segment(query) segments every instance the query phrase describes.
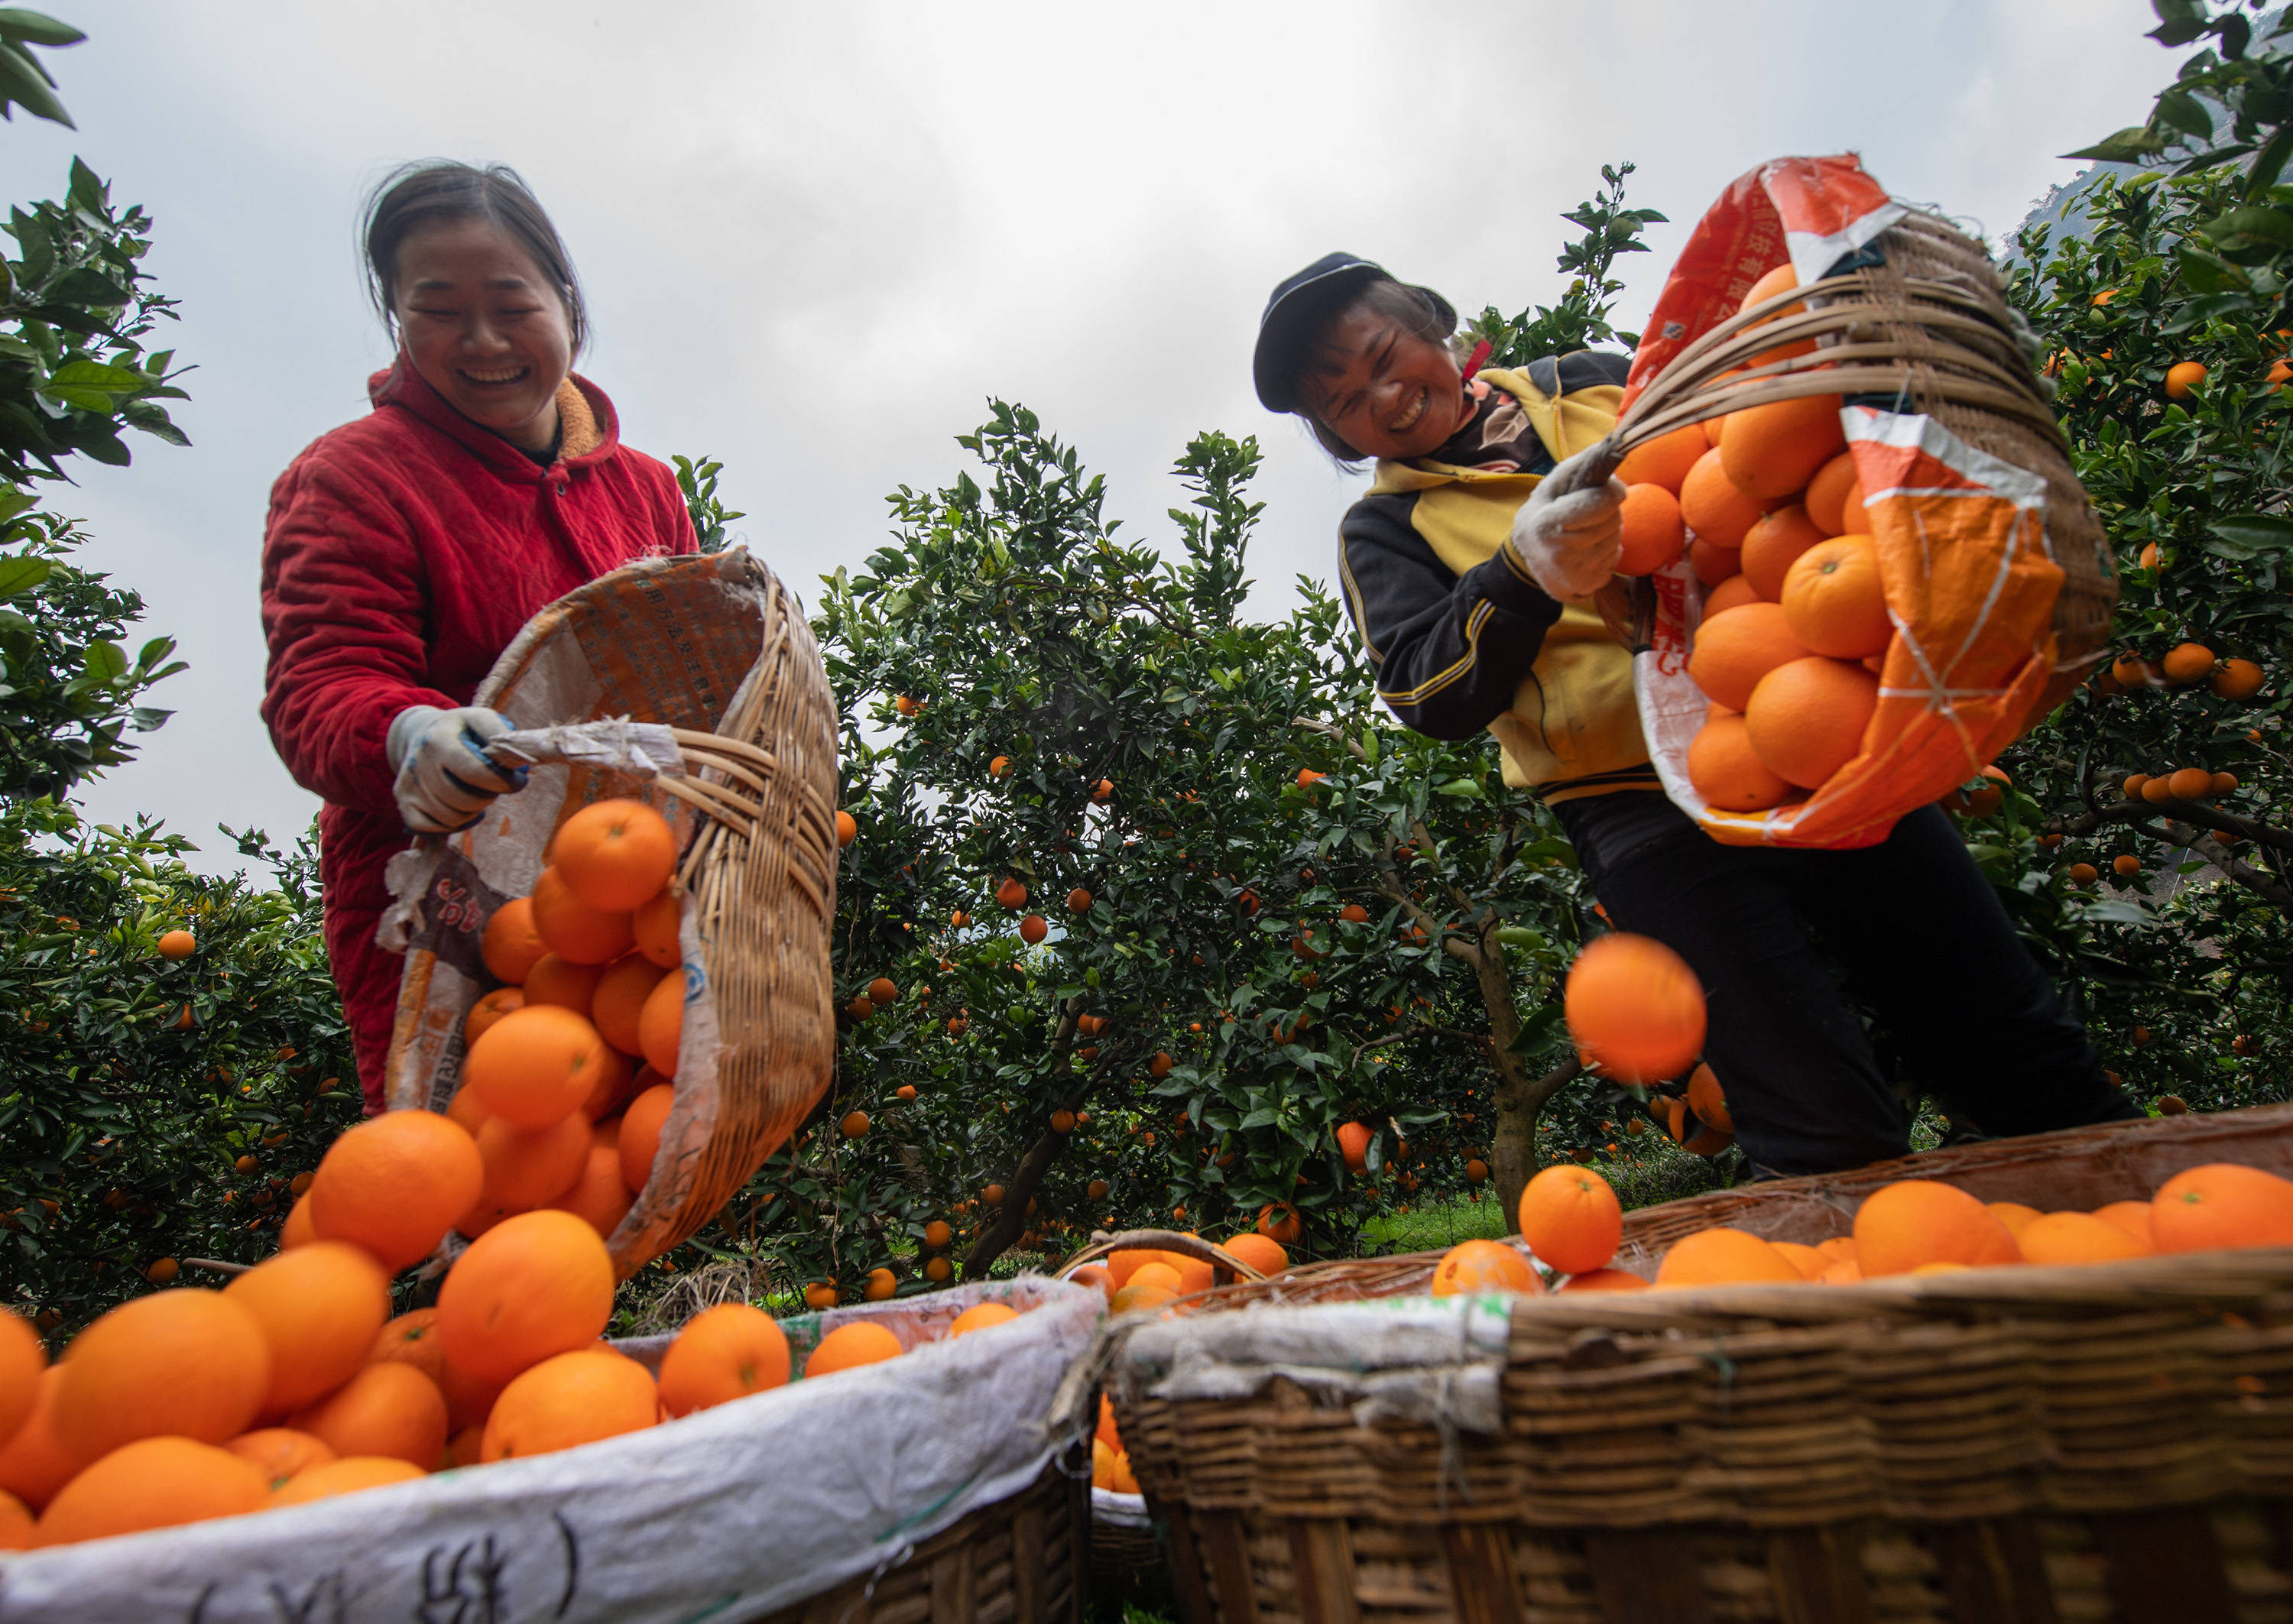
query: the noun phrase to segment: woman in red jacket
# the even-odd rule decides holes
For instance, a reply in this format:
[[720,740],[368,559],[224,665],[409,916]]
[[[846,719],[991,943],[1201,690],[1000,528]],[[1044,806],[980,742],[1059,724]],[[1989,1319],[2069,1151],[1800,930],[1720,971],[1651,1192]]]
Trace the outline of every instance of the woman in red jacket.
[[374,939],[387,899],[383,865],[415,832],[441,833],[474,823],[494,796],[517,786],[482,755],[483,742],[509,726],[499,715],[467,703],[493,662],[536,610],[636,558],[696,551],[693,525],[668,468],[620,444],[615,410],[601,390],[569,370],[586,337],[585,309],[571,261],[547,214],[513,170],[430,161],[389,178],[369,204],[364,234],[370,293],[400,349],[392,368],[369,380],[372,413],[322,436],[299,455],[273,487],[265,534],[261,605],[270,658],[262,714],[293,777],[326,801],[319,818],[327,949],[352,1031],[368,1111],[378,1111],[401,963]]

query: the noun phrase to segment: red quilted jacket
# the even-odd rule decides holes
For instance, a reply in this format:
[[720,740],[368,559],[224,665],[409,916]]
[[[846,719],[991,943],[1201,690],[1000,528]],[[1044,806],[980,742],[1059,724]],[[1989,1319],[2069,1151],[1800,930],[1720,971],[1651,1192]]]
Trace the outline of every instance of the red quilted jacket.
[[383,866],[409,838],[395,809],[384,741],[391,719],[408,705],[461,706],[532,613],[571,590],[637,557],[695,552],[696,537],[674,475],[663,464],[619,444],[616,414],[602,391],[575,376],[581,401],[562,400],[571,455],[545,470],[504,440],[463,417],[403,362],[369,381],[372,414],[323,435],[298,456],[273,486],[265,531],[261,610],[270,657],[262,715],[293,778],[325,800],[320,822],[327,949],[351,1026],[369,1111],[377,1111],[401,962],[374,941],[386,900]]

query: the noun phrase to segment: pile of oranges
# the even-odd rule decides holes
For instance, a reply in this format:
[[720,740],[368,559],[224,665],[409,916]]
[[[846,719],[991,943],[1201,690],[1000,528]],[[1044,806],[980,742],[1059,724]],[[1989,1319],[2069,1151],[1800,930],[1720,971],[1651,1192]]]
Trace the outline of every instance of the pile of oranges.
[[[443,1117],[409,1111],[377,1119],[344,1135],[313,1184],[321,1232],[236,1277],[223,1290],[176,1288],[132,1300],[89,1325],[55,1365],[21,1317],[0,1312],[0,1550],[52,1546],[290,1506],[458,1468],[557,1451],[642,1429],[787,1383],[792,1361],[786,1335],[768,1313],[743,1303],[712,1307],[686,1322],[654,1372],[601,1340],[613,1306],[614,1273],[601,1236],[578,1215],[547,1208],[498,1221],[455,1260],[433,1306],[390,1318],[390,1268],[428,1254],[482,1171],[477,1145]],[[898,1357],[908,1350],[886,1325],[855,1321],[823,1335],[804,1366],[809,1379]],[[1017,1318],[1008,1304],[978,1303],[953,1320],[950,1338]]]
[[1140,1492],[1126,1446],[1122,1443],[1109,1398],[1102,1392],[1092,1449],[1092,1487],[1135,1496]]
[[[1746,408],[1665,435],[1630,452],[1617,470],[1625,485],[1623,574],[1645,575],[1685,554],[1709,589],[1688,668],[1711,708],[1688,754],[1690,780],[1714,808],[1743,812],[1770,810],[1804,797],[1854,757],[1877,701],[1879,668],[1893,633],[1862,492],[1839,422],[1841,397],[1824,395]],[[1760,279],[1743,301],[1746,310],[1797,285],[1787,265]],[[1769,351],[1753,365],[1812,351],[1811,342]]]
[[[2190,1168],[2166,1180],[2148,1200],[2127,1200],[2086,1211],[2047,1211],[2010,1201],[1984,1202],[1955,1186],[1932,1180],[1900,1179],[1876,1190],[1857,1209],[1851,1232],[1812,1245],[1769,1240],[1733,1226],[1713,1226],[1689,1233],[1666,1249],[1652,1283],[1611,1265],[1623,1231],[1620,1202],[1599,1174],[1576,1165],[1548,1168],[1531,1180],[1520,1198],[1520,1236],[1558,1278],[1556,1292],[1608,1291],[1743,1283],[1849,1285],[1890,1275],[1923,1275],[1999,1265],[2064,1265],[2118,1262],[2140,1256],[2244,1248],[2293,1246],[2293,1181],[2243,1164],[2216,1163]],[[1542,1293],[1545,1284],[1518,1248],[1497,1241],[1473,1240],[1452,1248],[1438,1264],[1430,1289],[1435,1296],[1479,1292]]]

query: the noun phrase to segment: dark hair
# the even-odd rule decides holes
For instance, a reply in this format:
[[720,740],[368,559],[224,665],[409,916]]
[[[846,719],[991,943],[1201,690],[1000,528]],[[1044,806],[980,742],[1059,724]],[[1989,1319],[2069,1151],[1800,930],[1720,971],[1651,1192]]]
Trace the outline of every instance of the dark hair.
[[365,205],[361,234],[369,296],[386,327],[395,335],[393,299],[397,253],[407,236],[431,222],[482,217],[506,231],[528,254],[555,288],[567,311],[572,351],[580,353],[587,335],[586,308],[571,260],[551,220],[522,177],[507,166],[494,164],[481,167],[450,159],[428,159],[401,166],[377,186]]
[[[1453,308],[1433,290],[1380,276],[1342,289],[1314,322],[1300,351],[1303,370],[1329,370],[1316,367],[1314,358],[1326,351],[1325,337],[1341,318],[1364,309],[1396,319],[1408,335],[1437,343],[1446,342],[1456,329]],[[1343,465],[1357,464],[1368,455],[1352,448],[1301,402],[1297,410],[1324,449]]]

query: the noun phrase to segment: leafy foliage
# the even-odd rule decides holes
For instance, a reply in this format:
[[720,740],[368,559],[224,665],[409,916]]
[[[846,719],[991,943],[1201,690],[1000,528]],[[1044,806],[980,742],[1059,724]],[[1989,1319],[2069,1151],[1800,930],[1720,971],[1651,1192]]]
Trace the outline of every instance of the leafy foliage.
[[1562,217],[1581,229],[1583,235],[1564,246],[1556,265],[1573,278],[1558,305],[1535,305],[1509,319],[1491,305],[1467,324],[1469,332],[1494,345],[1490,365],[1515,368],[1543,357],[1567,354],[1608,343],[1635,349],[1640,335],[1615,330],[1609,322],[1614,299],[1624,285],[1610,275],[1615,260],[1622,254],[1648,251],[1641,237],[1647,224],[1665,222],[1666,216],[1652,209],[1624,207],[1625,181],[1636,168],[1634,164],[1601,166],[1602,187]]
[[693,458],[673,456],[677,480],[684,495],[701,552],[713,553],[722,550],[728,541],[728,524],[747,515],[742,512],[727,509],[717,497],[717,488],[724,464],[708,457]]

